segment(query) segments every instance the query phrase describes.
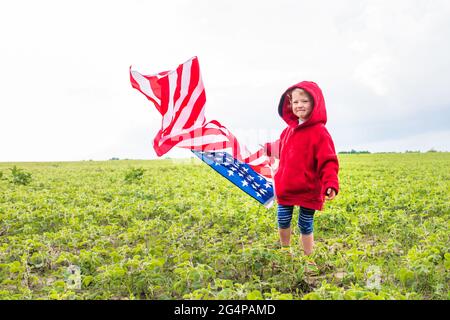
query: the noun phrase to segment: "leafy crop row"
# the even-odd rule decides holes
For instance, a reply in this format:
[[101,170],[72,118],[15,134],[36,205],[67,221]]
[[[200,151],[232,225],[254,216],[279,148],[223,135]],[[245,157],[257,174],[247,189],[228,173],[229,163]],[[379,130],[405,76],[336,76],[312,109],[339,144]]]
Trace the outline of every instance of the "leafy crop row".
[[[315,222],[316,248],[311,258],[301,254],[298,236],[293,237],[292,256],[280,250],[276,220],[276,205],[268,211],[199,161],[179,162],[174,160],[47,163],[0,163],[0,299],[450,299],[449,280],[450,259],[449,227],[450,153],[434,153],[430,154],[383,154],[339,155],[341,192],[335,200],[326,204],[324,211],[316,213]],[[29,176],[27,183],[14,183],[13,167],[17,176]]]

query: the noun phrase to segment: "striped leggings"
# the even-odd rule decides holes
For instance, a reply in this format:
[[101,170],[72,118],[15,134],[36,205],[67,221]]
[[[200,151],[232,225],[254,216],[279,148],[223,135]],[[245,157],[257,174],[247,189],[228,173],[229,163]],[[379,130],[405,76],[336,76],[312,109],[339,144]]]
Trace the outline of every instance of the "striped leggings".
[[[307,235],[313,233],[313,222],[314,214],[315,210],[302,207],[300,207],[299,211],[298,226],[300,230],[301,234]],[[291,223],[294,207],[295,206],[291,206],[278,204],[277,217],[278,215],[278,225],[280,229],[284,229],[289,228]]]

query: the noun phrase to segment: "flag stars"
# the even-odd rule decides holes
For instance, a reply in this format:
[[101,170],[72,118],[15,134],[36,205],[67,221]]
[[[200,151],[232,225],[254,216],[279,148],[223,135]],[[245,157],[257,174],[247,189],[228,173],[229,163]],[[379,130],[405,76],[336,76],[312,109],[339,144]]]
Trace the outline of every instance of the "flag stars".
[[198,155],[201,155],[203,160],[221,174],[249,195],[261,202],[261,203],[266,202],[269,197],[273,196],[273,185],[271,182],[267,181],[265,177],[255,171],[246,164],[232,158],[224,152],[194,152]]

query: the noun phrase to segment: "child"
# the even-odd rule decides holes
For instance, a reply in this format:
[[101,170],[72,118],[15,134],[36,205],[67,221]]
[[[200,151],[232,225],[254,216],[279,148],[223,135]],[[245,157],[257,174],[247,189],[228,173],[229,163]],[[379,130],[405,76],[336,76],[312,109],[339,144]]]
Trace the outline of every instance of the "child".
[[280,139],[272,143],[266,143],[264,147],[265,153],[269,156],[274,156],[280,160],[278,169],[274,177],[275,192],[278,204],[278,222],[280,239],[282,247],[289,247],[291,231],[290,225],[294,206],[300,206],[298,224],[301,234],[301,241],[306,256],[312,253],[314,244],[313,229],[314,210],[322,210],[324,200],[333,200],[339,191],[338,174],[339,166],[333,141],[325,126],[327,120],[325,103],[321,89],[313,82],[303,81],[287,89],[281,97],[278,107],[278,112],[281,117],[288,125],[281,134]]

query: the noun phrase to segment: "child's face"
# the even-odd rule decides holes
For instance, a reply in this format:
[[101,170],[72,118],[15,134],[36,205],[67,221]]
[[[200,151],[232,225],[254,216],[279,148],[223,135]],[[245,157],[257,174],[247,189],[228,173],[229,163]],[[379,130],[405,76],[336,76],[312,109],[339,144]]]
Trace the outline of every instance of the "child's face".
[[295,115],[302,120],[305,121],[310,117],[313,105],[312,101],[310,99],[305,91],[301,89],[295,89],[292,93],[292,100],[291,104],[292,110],[294,114]]

